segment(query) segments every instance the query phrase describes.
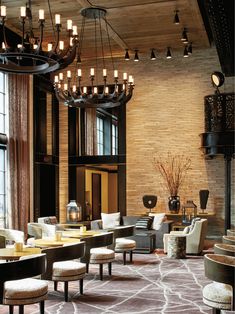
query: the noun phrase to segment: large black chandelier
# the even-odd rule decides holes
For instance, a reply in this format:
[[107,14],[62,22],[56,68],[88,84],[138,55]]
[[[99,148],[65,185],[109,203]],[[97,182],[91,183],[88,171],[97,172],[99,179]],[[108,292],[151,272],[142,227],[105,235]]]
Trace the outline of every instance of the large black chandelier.
[[54,41],[47,44],[47,51],[43,50],[43,35],[45,23],[44,10],[40,9],[38,13],[39,34],[38,38],[34,33],[32,18],[32,7],[31,0],[29,0],[26,6],[22,6],[20,9],[21,35],[21,42],[16,43],[14,47],[9,45],[5,27],[7,16],[7,7],[1,4],[0,11],[0,27],[3,38],[0,48],[0,71],[9,73],[24,74],[45,74],[59,69],[63,69],[73,62],[77,52],[78,45],[77,26],[73,26],[72,20],[67,21],[68,42],[65,48],[64,41],[60,41],[61,24],[61,19],[59,14],[55,14],[55,21],[53,22],[49,0],[48,0],[48,4],[51,22],[54,35]]
[[[106,9],[90,7],[81,10],[81,14],[83,18],[80,39],[80,47],[78,53],[77,61],[75,66],[74,75],[72,75],[72,71],[68,70],[66,76],[64,73],[60,73],[54,77],[54,85],[57,98],[65,104],[72,107],[85,108],[110,108],[122,105],[128,102],[132,97],[134,85],[134,79],[132,75],[122,74],[122,81],[119,80],[118,70],[115,68],[110,41],[108,26],[106,18]],[[81,62],[85,23],[86,18],[94,20],[95,31],[94,32],[95,36],[94,40],[95,44],[95,54],[96,54],[94,67],[90,68],[87,76],[89,79],[87,85],[82,84],[84,77],[83,72],[85,72],[83,68],[83,62]],[[107,68],[107,62],[108,58],[104,56],[104,41],[101,23],[102,23],[107,37],[107,41],[109,45],[110,61],[111,68],[109,72]],[[98,42],[100,38],[101,57],[98,59]],[[102,64],[99,72],[97,64],[101,62]],[[108,81],[108,76],[112,81],[111,85]]]

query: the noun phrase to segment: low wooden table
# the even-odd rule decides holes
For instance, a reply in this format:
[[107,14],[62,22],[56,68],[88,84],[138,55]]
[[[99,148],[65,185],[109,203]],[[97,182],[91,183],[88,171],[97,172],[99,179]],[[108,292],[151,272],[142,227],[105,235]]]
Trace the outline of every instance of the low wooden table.
[[80,239],[81,238],[93,236],[103,233],[102,231],[97,231],[91,230],[83,232],[82,232],[75,230],[65,230],[67,231],[62,231],[62,234],[65,239],[65,237],[72,238],[76,238]]
[[17,253],[13,247],[11,248],[1,248],[0,251],[0,259],[3,260],[18,260],[20,257],[30,255],[36,254],[40,254],[41,253],[41,249],[39,248],[35,248],[27,247],[23,248],[23,250],[18,252],[17,250]]
[[55,238],[53,237],[46,237],[48,238],[36,239],[34,241],[34,245],[37,247],[43,248],[48,247],[52,247],[63,246],[64,244],[73,243],[77,243],[81,241],[77,238],[62,237],[61,240],[55,240]]

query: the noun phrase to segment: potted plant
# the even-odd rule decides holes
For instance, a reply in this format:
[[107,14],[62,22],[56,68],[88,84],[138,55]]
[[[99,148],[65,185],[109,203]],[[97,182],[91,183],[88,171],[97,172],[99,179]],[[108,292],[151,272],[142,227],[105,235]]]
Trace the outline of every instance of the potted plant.
[[164,184],[170,194],[168,205],[169,205],[169,210],[173,211],[178,212],[180,208],[180,198],[178,194],[180,188],[184,181],[186,175],[191,166],[191,162],[190,158],[182,154],[178,155],[174,155],[169,152],[166,157],[154,157],[154,165],[155,169],[159,172],[163,179]]

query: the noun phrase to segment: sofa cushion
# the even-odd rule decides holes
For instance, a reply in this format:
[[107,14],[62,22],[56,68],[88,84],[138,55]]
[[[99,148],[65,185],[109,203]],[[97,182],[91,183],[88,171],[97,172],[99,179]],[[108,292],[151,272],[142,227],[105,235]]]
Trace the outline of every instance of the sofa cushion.
[[159,230],[161,226],[161,225],[165,219],[166,217],[165,213],[149,213],[149,216],[154,218],[153,219],[152,229],[157,230]]
[[142,216],[144,217],[140,217],[137,221],[135,227],[136,225],[136,229],[143,229],[147,230],[151,228],[153,221],[153,217],[149,216]]
[[120,225],[120,212],[116,212],[118,213],[113,213],[109,214],[105,213],[101,213],[102,225],[103,229],[112,228],[113,228]]

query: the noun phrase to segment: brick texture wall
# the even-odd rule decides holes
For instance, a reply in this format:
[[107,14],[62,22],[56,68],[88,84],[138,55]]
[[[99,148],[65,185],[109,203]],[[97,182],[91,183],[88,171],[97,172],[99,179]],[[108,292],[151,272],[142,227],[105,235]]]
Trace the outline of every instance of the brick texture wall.
[[[191,198],[200,209],[199,194],[199,189],[208,189],[210,193],[207,205],[207,211],[217,213],[212,220],[211,233],[216,234],[223,232],[224,205],[224,188],[225,184],[224,177],[225,166],[223,156],[206,161],[200,149],[200,139],[199,134],[204,132],[204,96],[215,93],[210,81],[210,76],[213,71],[221,71],[215,48],[205,50],[195,51],[190,58],[183,58],[179,55],[172,59],[161,58],[157,61],[145,60],[141,62],[127,64],[135,78],[135,85],[134,96],[127,106],[127,214],[132,215],[142,214],[146,212],[142,202],[142,195],[147,194],[154,194],[158,196],[158,201],[156,211],[165,212],[168,207],[169,192],[164,188],[162,179],[159,174],[153,167],[153,156],[164,155],[170,152],[174,154],[183,154],[191,158],[192,164],[184,184],[178,193],[182,203]],[[221,88],[221,92],[231,92],[233,88],[234,78],[226,78],[225,85]],[[234,222],[234,195],[232,191],[233,224]],[[234,174],[234,163],[233,159],[232,168]],[[232,180],[234,192],[234,175]]]

